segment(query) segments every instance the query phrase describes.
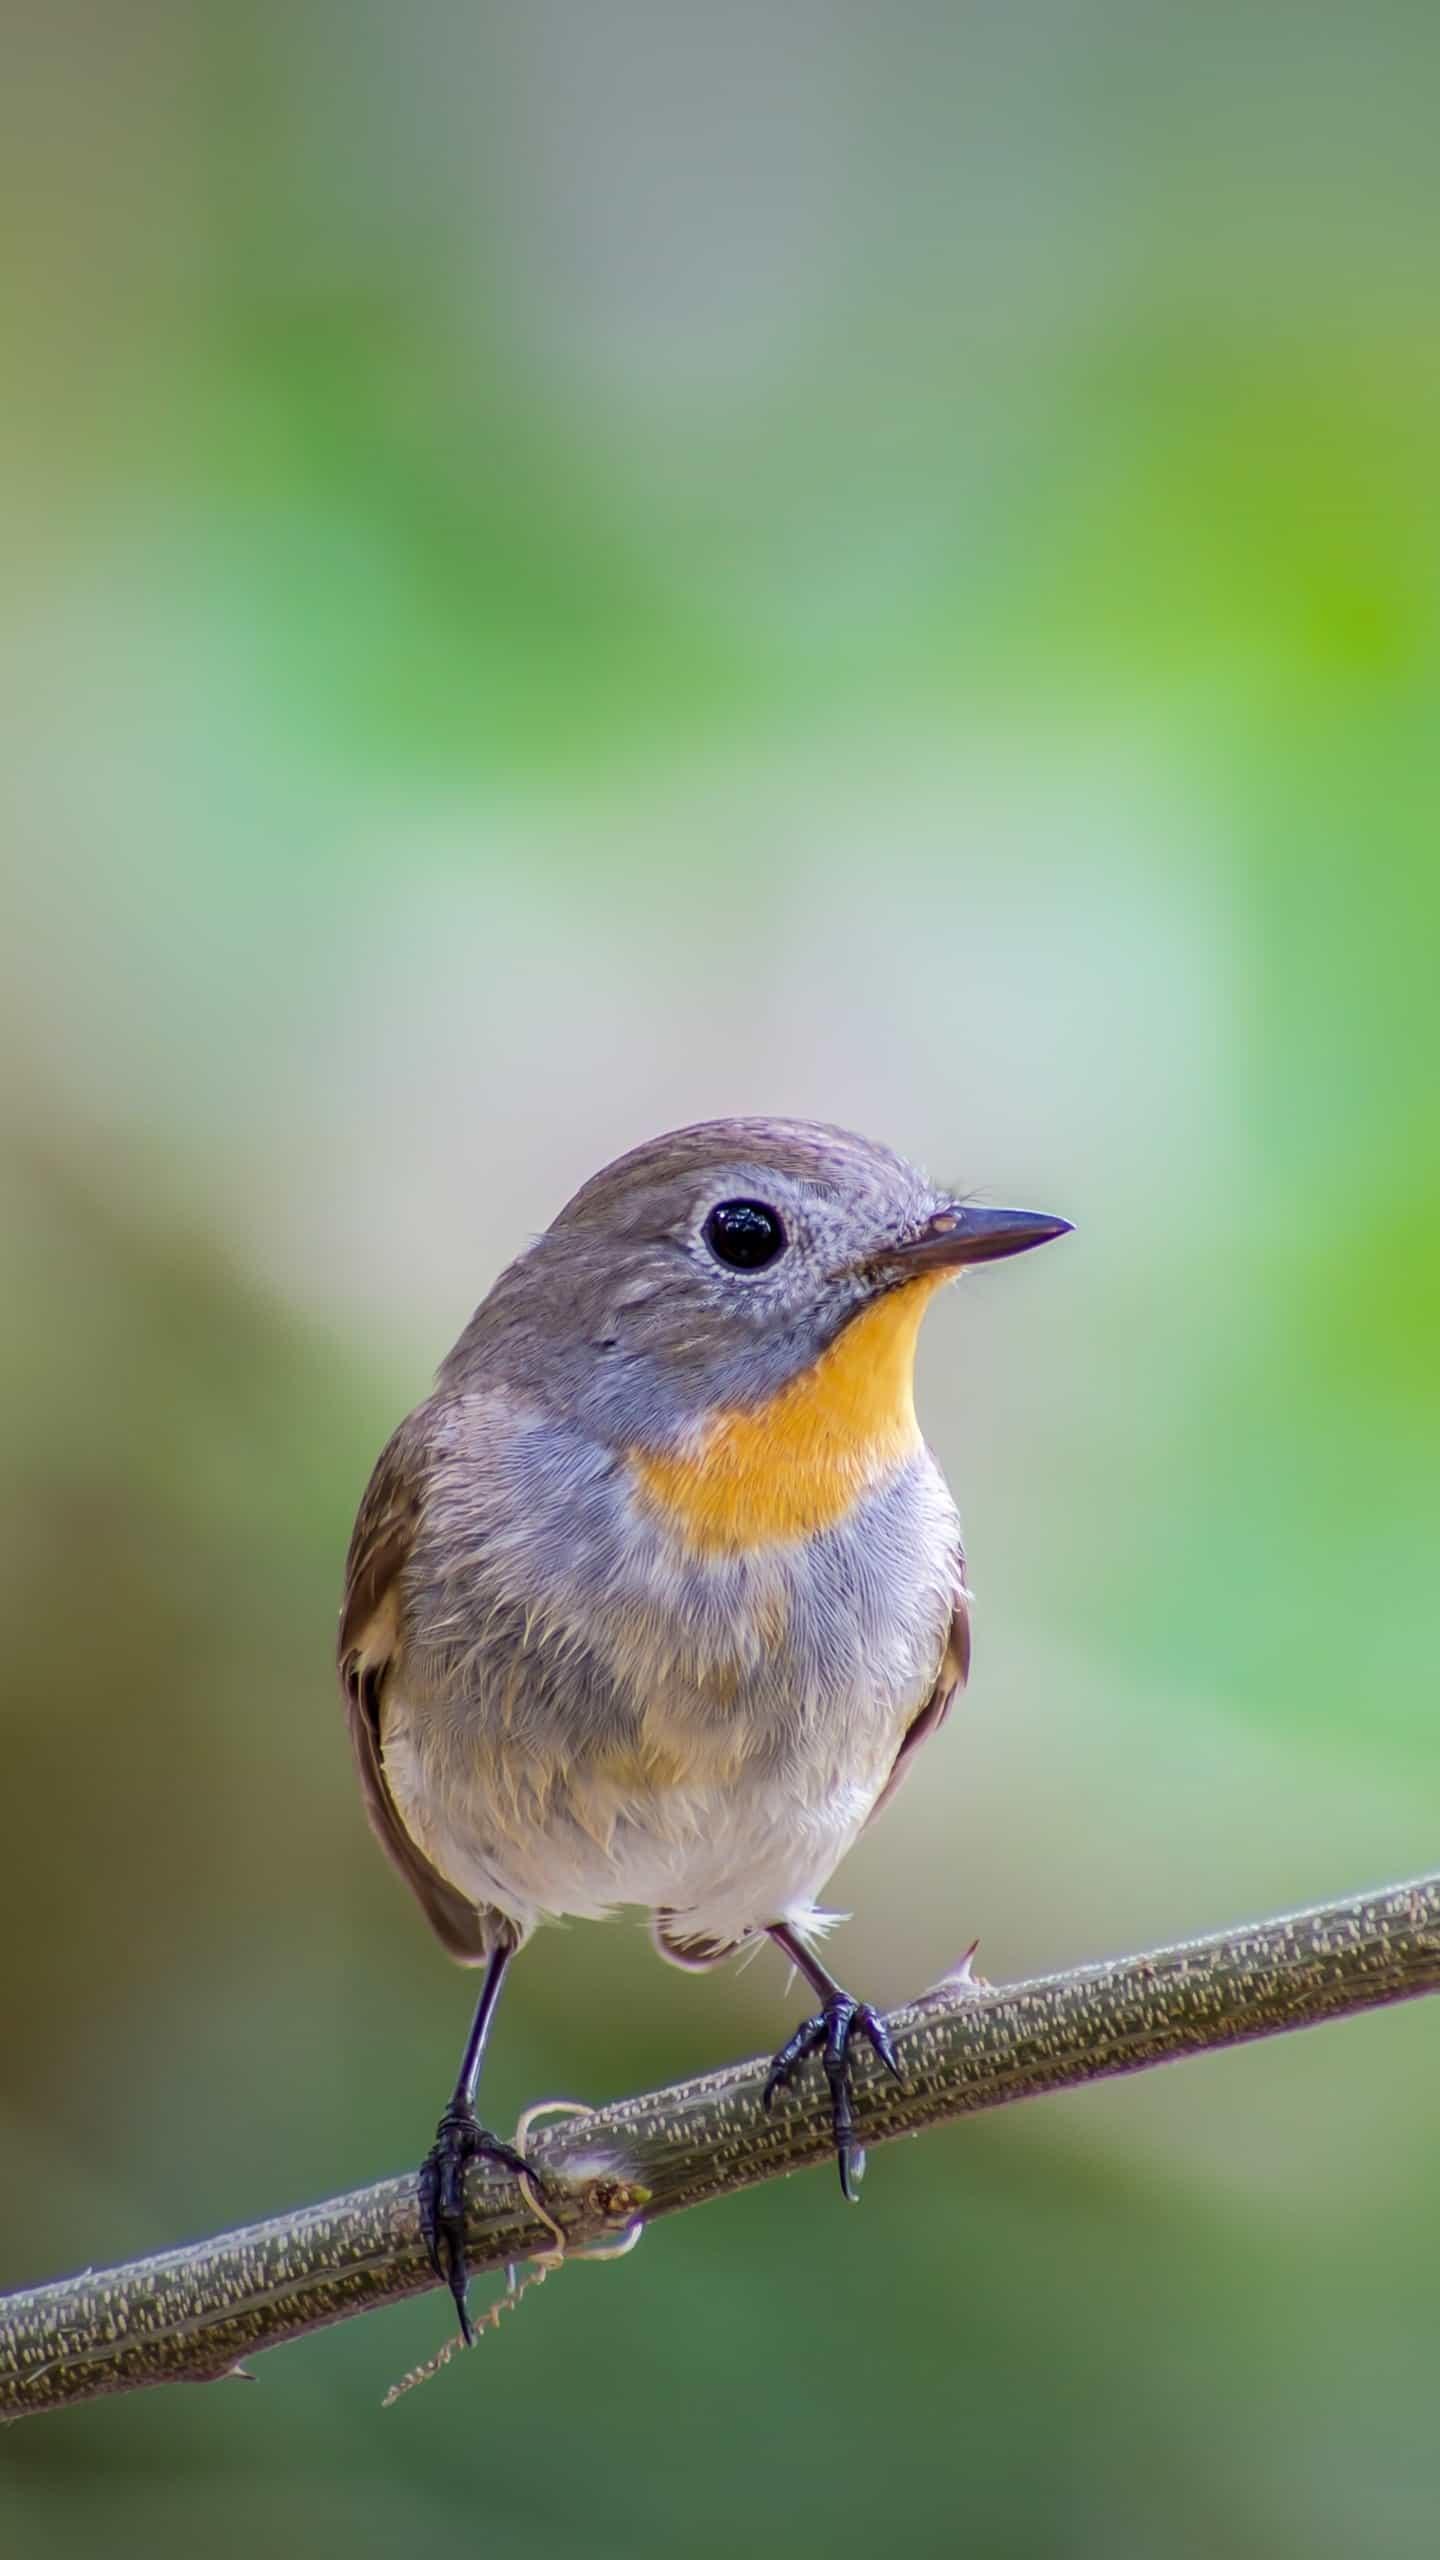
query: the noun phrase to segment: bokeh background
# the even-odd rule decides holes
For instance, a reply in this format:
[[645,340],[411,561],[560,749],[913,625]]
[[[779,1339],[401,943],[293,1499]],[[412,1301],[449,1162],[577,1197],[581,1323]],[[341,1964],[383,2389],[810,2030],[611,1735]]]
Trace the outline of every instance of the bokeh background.
[[[962,1495],[979,1604],[976,1678],[963,1714],[840,1879],[846,1975],[884,2000],[931,1982],[977,1932],[993,1977],[1101,1955],[1404,1875],[1435,1861],[1440,1229],[1436,16],[1404,5],[997,5],[519,0],[519,5],[21,5],[11,11],[4,88],[4,1112],[1,2281],[22,2282],[191,2237],[401,2168],[423,2149],[453,2068],[470,1998],[363,1831],[329,1655],[345,1537],[372,1457],[499,1265],[597,1163],[656,1128],[730,1109],[806,1112],[859,1124],[970,1187],[1073,1217],[1073,1243],[973,1281],[929,1323],[924,1417]],[[446,2334],[432,2298],[274,2353],[248,2389],[155,2393],[16,2430],[0,2448],[0,2539],[23,2560],[342,2549],[354,2557],[792,2551],[1346,2559],[1429,2548],[1440,2484],[1434,2401],[1440,2039],[1425,2005],[960,2127],[876,2156],[860,2213],[813,2176],[657,2228],[623,2266],[570,2269],[469,2357],[381,2418],[381,2392]],[[704,1981],[665,1972],[627,1921],[544,1936],[507,2003],[489,2093],[500,2122],[544,2092],[599,2099],[773,2044],[798,2007],[777,1960]]]

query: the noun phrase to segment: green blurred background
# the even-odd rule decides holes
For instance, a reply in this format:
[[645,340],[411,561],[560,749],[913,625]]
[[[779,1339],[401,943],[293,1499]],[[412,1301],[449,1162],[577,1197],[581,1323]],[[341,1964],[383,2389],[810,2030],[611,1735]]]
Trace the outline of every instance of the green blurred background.
[[[1436,27],[1421,7],[1002,5],[517,0],[516,6],[52,4],[11,10],[3,110],[4,769],[3,1946],[0,2280],[19,2283],[191,2237],[401,2168],[423,2149],[455,2063],[470,1997],[364,1833],[330,1669],[341,1555],[369,1462],[498,1266],[599,1161],[666,1124],[757,1108],[851,1121],[967,1185],[1073,1217],[1072,1245],[975,1281],[929,1324],[923,1411],[963,1500],[979,1602],[976,1678],[941,1747],[840,1878],[846,1978],[886,2000],[933,1981],[977,1931],[993,1977],[1101,1955],[1407,1874],[1436,1858],[1440,1347]],[[1429,2548],[1440,2482],[1434,2407],[1440,2039],[1425,2006],[992,2118],[877,2155],[859,2214],[814,2176],[659,2227],[621,2267],[576,2267],[383,2419],[381,2392],[446,2334],[433,2297],[261,2358],[251,2388],[149,2394],[14,2431],[0,2449],[0,2539],[23,2559],[316,2550],[368,2555],[942,2551],[1328,2560]],[[599,2099],[774,2044],[797,2008],[777,1959],[707,1981],[667,1973],[627,1922],[544,1934],[514,1986],[489,2086],[497,2122],[546,2092]]]

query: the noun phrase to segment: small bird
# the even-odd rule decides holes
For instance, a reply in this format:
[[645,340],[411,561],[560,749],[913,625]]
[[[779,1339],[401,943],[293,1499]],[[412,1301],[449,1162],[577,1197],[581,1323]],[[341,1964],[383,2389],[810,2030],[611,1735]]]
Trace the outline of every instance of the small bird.
[[827,2078],[842,2192],[853,2198],[862,2165],[852,2113],[851,2048],[857,2033],[896,2072],[885,2024],[818,1961],[816,1895],[944,1718],[969,1666],[968,1598],[958,1513],[914,1413],[913,1358],[925,1305],[957,1273],[1068,1233],[1066,1220],[961,1200],[884,1147],[828,1124],[749,1117],[690,1126],[642,1145],[597,1173],[497,1280],[440,1368],[433,1393],[402,1423],[378,1459],[350,1544],[337,1657],[368,1818],[450,1955],[484,1975],[456,2086],[419,2175],[421,2230],[469,2341],[463,2181],[472,2158],[527,2167],[475,2114],[482,2060],[508,1965],[542,1918],[647,1909],[658,1951],[682,1967],[707,1968],[768,1935],[807,1980],[820,2005],[774,2057],[766,2104],[816,2055]]

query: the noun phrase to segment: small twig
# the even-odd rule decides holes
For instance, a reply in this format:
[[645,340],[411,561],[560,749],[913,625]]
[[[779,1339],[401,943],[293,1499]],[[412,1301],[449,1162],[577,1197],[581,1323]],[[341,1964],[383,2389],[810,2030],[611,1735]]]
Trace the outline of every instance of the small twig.
[[[857,2071],[856,2132],[869,2145],[1008,2102],[1440,1990],[1440,1874],[1186,1945],[998,1990],[955,1982],[890,2016],[903,2082],[862,2060]],[[414,2174],[161,2256],[0,2299],[0,2414],[14,2416],[159,2382],[231,2376],[250,2352],[434,2285],[418,2230]],[[767,2116],[759,2103],[765,2063],[748,2062],[540,2133],[533,2150],[545,2178],[548,2228],[535,2217],[513,2178],[476,2169],[469,2183],[468,2253],[476,2274],[555,2251],[557,2224],[570,2254],[619,2238],[644,2222],[831,2157],[824,2082],[813,2072]]]

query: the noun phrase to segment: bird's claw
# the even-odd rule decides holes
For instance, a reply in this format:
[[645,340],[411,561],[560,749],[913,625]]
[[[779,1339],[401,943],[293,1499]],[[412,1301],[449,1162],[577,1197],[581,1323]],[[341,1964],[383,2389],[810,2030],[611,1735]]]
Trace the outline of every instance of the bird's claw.
[[470,2105],[454,2100],[440,2120],[435,2140],[419,2171],[418,2191],[420,2228],[429,2261],[437,2277],[447,2285],[456,2306],[463,2343],[473,2345],[474,2331],[469,2317],[465,2222],[465,2179],[471,2161],[489,2159],[514,2174],[538,2178],[533,2165],[512,2145],[481,2127]]
[[762,2093],[762,2102],[768,2112],[778,2091],[789,2086],[803,2064],[812,2054],[819,2054],[830,2089],[833,2131],[842,2193],[848,2201],[858,2201],[857,2190],[865,2168],[865,2153],[855,2140],[852,2098],[850,2044],[858,2030],[897,2082],[902,2076],[893,2043],[882,2017],[869,2005],[842,1991],[826,2001],[823,2009],[797,2029],[773,2059]]

